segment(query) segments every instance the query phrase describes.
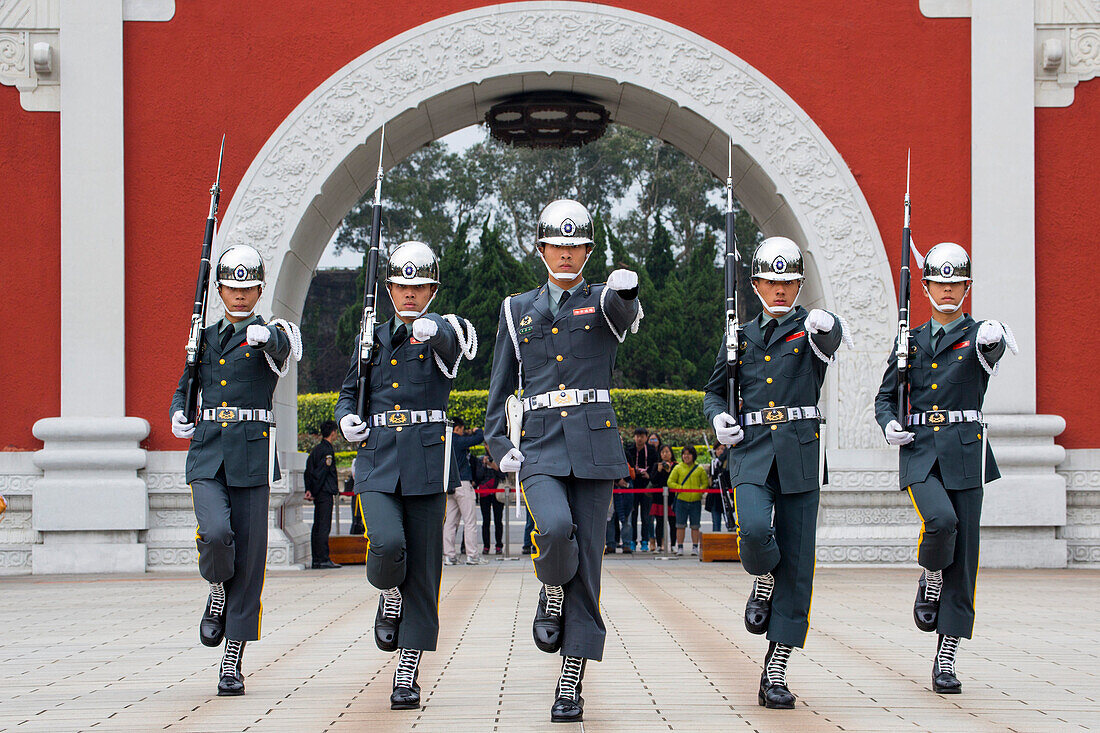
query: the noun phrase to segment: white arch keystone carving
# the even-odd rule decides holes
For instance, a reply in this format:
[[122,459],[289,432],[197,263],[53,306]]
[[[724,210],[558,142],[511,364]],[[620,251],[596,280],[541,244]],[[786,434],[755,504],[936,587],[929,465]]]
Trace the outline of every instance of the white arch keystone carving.
[[[245,242],[260,250],[268,265],[269,283],[277,284],[280,277],[306,278],[315,264],[295,254],[294,233],[304,219],[320,215],[310,204],[367,135],[398,115],[450,90],[507,75],[565,73],[600,77],[651,91],[702,117],[730,136],[769,177],[802,227],[807,249],[819,271],[824,300],[850,322],[857,349],[842,354],[833,370],[836,388],[826,410],[832,426],[829,444],[841,448],[881,448],[881,436],[872,419],[872,403],[893,331],[891,274],[879,233],[866,202],[843,159],[810,117],[772,81],[728,50],[685,29],[632,11],[580,2],[521,2],[478,8],[437,19],[392,38],[358,57],[319,86],[281,123],[249,167],[226,212],[222,229],[223,246]],[[260,307],[281,311],[302,307],[272,302],[278,286],[269,288]]]

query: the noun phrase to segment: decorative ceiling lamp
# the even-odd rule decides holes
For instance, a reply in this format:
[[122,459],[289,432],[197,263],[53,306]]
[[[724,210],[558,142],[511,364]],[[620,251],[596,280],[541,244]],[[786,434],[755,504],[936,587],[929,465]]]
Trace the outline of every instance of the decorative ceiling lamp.
[[532,92],[511,97],[496,104],[486,113],[486,122],[493,137],[505,143],[519,147],[542,148],[579,147],[603,136],[610,118],[609,113],[603,106],[580,95],[564,92]]

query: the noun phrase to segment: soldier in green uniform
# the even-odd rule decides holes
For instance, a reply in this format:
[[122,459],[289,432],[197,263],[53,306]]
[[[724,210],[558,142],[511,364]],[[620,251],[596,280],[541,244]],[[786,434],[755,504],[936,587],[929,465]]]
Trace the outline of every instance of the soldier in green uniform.
[[746,628],[757,635],[766,632],[770,643],[760,681],[758,704],[771,708],[793,708],[795,699],[786,682],[786,667],[793,648],[805,646],[815,564],[816,522],[820,488],[825,479],[823,446],[820,437],[824,419],[817,405],[827,368],[843,340],[849,340],[841,317],[820,309],[807,310],[795,305],[804,277],[803,256],[796,243],[784,237],[770,237],[757,246],[751,265],[752,285],[765,310],[742,328],[738,337],[740,421],[727,411],[726,348],[722,346],[704,398],[704,409],[722,443],[730,446],[727,460],[734,492],[739,548],[743,569],[756,576],[745,613]]
[[335,413],[346,440],[358,446],[353,469],[356,498],[366,525],[367,551],[366,566],[368,581],[381,591],[375,622],[375,644],[384,651],[399,651],[391,698],[391,709],[419,709],[421,692],[417,680],[422,652],[436,650],[439,626],[438,601],[442,567],[443,526],[446,500],[445,483],[453,490],[461,481],[448,437],[449,429],[445,409],[461,357],[473,358],[478,345],[471,323],[452,315],[442,316],[427,311],[439,287],[439,267],[433,251],[423,242],[409,241],[398,245],[388,258],[386,288],[397,315],[375,328],[367,416],[356,415],[360,351],[357,338],[350,369],[340,391]]
[[188,423],[184,413],[186,372],[173,396],[170,410],[173,434],[180,438],[191,438],[185,467],[198,525],[196,536],[200,574],[210,583],[209,597],[200,624],[200,642],[209,647],[226,642],[221,668],[218,695],[244,694],[242,659],[245,642],[259,640],[262,609],[261,597],[266,560],[270,482],[280,478],[273,451],[273,393],[288,356],[301,357],[301,342],[297,327],[280,319],[268,324],[254,310],[264,284],[264,264],[257,250],[240,244],[227,249],[218,260],[216,271],[218,291],[225,307],[225,316],[204,330],[200,359],[201,401],[197,424]]
[[932,672],[932,687],[936,693],[960,693],[961,687],[954,668],[959,639],[972,637],[974,618],[974,595],[979,553],[979,525],[985,483],[1000,478],[996,463],[988,444],[981,409],[989,381],[1006,349],[1017,350],[1010,328],[996,321],[975,321],[960,309],[972,283],[970,257],[960,245],[947,242],[931,247],[923,263],[922,282],[934,310],[931,320],[911,330],[908,360],[909,410],[903,427],[897,414],[897,344],[892,351],[875,404],[877,419],[889,444],[900,446],[900,487],[908,492],[922,525],[917,560],[924,570],[919,581],[913,615],[918,629],[939,632]]
[[[519,472],[523,496],[535,526],[530,536],[536,577],[543,583],[532,629],[537,648],[548,653],[561,652],[563,662],[550,717],[553,722],[577,722],[583,719],[582,680],[587,659],[601,660],[606,633],[598,604],[607,508],[611,500],[613,481],[629,473],[609,392],[617,348],[629,330],[636,330],[642,314],[636,273],[622,269],[611,272],[606,285],[588,285],[580,274],[593,248],[591,216],[581,203],[565,199],[551,202],[541,212],[537,226],[537,247],[549,274],[547,282],[539,288],[507,298],[502,305],[493,361],[485,431],[487,447],[504,472]],[[519,387],[522,391],[522,427],[517,446],[511,440],[506,403]]]

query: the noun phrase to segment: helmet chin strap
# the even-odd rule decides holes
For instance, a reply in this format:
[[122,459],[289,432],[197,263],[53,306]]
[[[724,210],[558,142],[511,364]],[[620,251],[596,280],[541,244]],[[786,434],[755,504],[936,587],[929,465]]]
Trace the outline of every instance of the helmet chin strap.
[[225,309],[227,314],[237,318],[244,318],[252,315],[255,309],[254,308],[247,311],[232,311]]
[[958,304],[949,304],[943,305],[937,304],[928,291],[927,283],[922,280],[922,287],[933,308],[940,313],[947,314],[955,313],[961,306],[963,301],[967,296],[971,287],[972,281],[968,281],[966,289]]
[[584,261],[576,273],[555,273],[547,262],[542,251],[540,249],[540,258],[543,262],[549,274],[555,278],[563,280],[572,281],[578,278],[581,274],[586,264],[592,253],[594,248],[588,251]]
[[758,299],[766,311],[779,316],[783,316],[790,312],[794,308],[801,293],[801,281],[798,290],[794,298],[789,306],[770,306],[759,293],[755,281],[752,281],[752,288]]
[[393,299],[388,287],[386,288],[387,294],[390,300],[396,314],[399,316],[407,318],[419,318],[427,312],[438,293],[438,286],[423,309],[419,311],[410,311],[398,309]]

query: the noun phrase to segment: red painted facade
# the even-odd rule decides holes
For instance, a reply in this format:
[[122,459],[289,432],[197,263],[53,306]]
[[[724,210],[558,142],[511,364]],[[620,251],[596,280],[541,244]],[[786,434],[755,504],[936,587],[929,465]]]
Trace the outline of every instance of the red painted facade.
[[[161,451],[185,448],[168,430],[167,405],[180,371],[198,250],[221,132],[228,132],[222,196],[224,210],[249,164],[284,118],[317,86],[344,65],[385,40],[425,22],[487,3],[442,1],[366,11],[361,3],[336,2],[295,5],[249,0],[227,4],[176,2],[176,16],[168,22],[124,24],[127,305],[134,309],[126,324],[127,414],[147,418],[153,427],[145,447]],[[897,263],[906,147],[913,149],[913,232],[922,249],[945,238],[966,243],[970,227],[969,19],[925,19],[916,2],[859,4],[833,0],[781,4],[636,0],[616,5],[673,23],[724,46],[768,76],[814,119],[851,168],[880,227],[891,263]],[[6,150],[0,161],[0,194],[13,205],[0,220],[0,256],[7,286],[3,315],[15,328],[19,349],[0,350],[0,370],[9,389],[0,412],[0,447],[39,448],[29,429],[36,419],[59,414],[59,115],[22,111],[16,90],[0,86],[0,123]],[[1092,243],[1086,213],[1097,203],[1100,151],[1083,143],[1095,135],[1100,91],[1085,83],[1071,108],[1037,110],[1037,248],[1045,263],[1038,275],[1039,302],[1058,303],[1061,273],[1087,273],[1086,252]],[[1098,369],[1068,335],[1068,321],[1039,308],[1039,412],[1063,414],[1070,424],[1059,442],[1068,447],[1100,447],[1100,430],[1086,421],[1087,404],[1064,374],[1092,377]],[[928,318],[928,306],[917,298],[914,318]]]

